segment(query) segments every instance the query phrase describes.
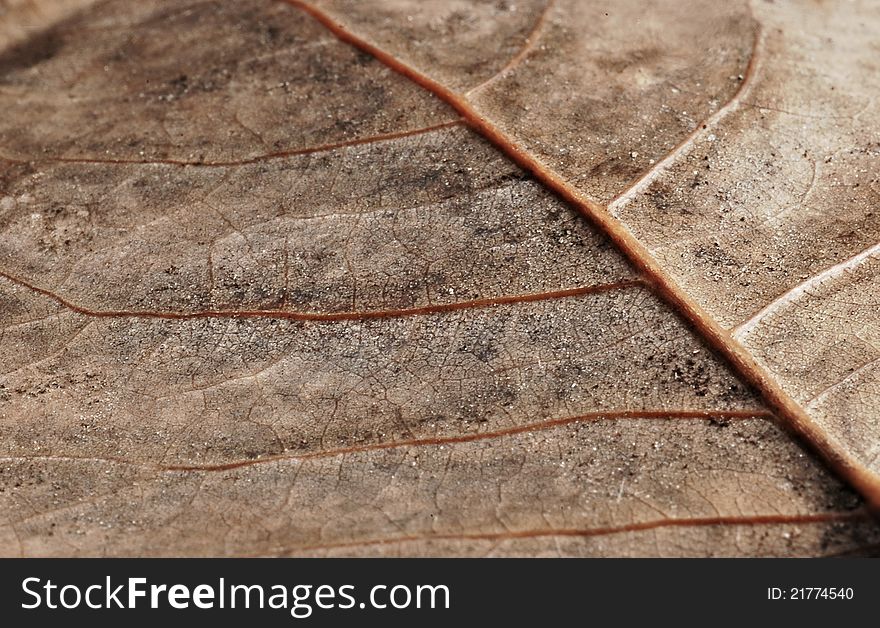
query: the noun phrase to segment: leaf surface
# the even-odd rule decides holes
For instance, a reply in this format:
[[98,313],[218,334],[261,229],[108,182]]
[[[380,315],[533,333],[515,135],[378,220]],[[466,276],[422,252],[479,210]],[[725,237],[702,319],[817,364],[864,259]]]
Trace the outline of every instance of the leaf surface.
[[[455,108],[371,56],[341,41],[312,16],[283,2],[100,3],[28,35],[25,18],[0,57],[0,154],[0,354],[0,550],[10,555],[255,555],[274,554],[583,555],[810,555],[865,551],[878,542],[876,527],[854,493],[780,427],[755,390],[657,292],[655,285],[603,233],[461,120]],[[587,171],[582,190],[597,197],[615,192],[693,131],[679,107],[705,118],[737,92],[753,41],[754,21],[739,4],[693,18],[659,10],[648,31],[595,40],[596,57],[579,66],[589,46],[562,27],[565,22],[599,28],[599,16],[572,4],[443,3],[406,20],[411,3],[332,5],[365,33],[460,92],[470,90],[481,111],[522,132],[521,144],[568,178]],[[536,76],[547,77],[559,49],[572,60],[554,70],[564,83],[532,90],[534,112],[514,123]],[[577,148],[552,162],[553,137]],[[618,83],[598,85],[599,72],[614,70]],[[613,114],[607,102],[618,97],[629,106]],[[692,37],[703,37],[712,55],[692,46]]]

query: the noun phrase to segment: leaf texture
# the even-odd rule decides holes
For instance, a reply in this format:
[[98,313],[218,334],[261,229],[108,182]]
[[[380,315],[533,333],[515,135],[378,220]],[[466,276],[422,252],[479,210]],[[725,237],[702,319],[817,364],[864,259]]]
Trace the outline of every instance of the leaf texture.
[[[52,4],[41,9],[46,30],[30,35],[28,17],[45,5],[12,5],[0,65],[0,168],[0,471],[0,552],[13,555],[813,555],[871,551],[880,538],[860,499],[790,435],[754,389],[609,236],[488,140],[449,101],[325,28],[312,6],[252,0],[244,2],[102,2],[68,17]],[[453,2],[423,6],[402,2],[321,4],[319,9],[451,89],[578,190],[611,209],[654,252],[675,246],[669,219],[688,206],[691,238],[715,233],[706,191],[670,183],[702,141],[692,134],[708,116],[743,164],[757,152],[738,146],[759,124],[734,118],[727,101],[745,102],[756,37],[755,18],[740,4],[686,11],[660,2],[634,31],[635,4]],[[852,281],[848,300],[869,309],[870,261],[864,256],[813,281],[803,295],[771,305],[763,318],[804,329],[775,339],[757,325],[749,348],[772,345],[774,355],[804,355],[808,329],[840,337],[839,319],[850,311],[836,299],[841,275]],[[788,391],[813,381],[807,406],[842,448],[847,442],[836,412],[856,394],[870,411],[870,351],[862,346],[865,365],[852,375],[787,360],[773,371]],[[749,291],[688,281],[703,270],[655,253],[674,277],[726,326],[724,307],[739,307]],[[847,337],[870,340],[869,326],[850,325]],[[717,187],[739,175],[734,164],[718,173]],[[863,443],[864,421],[847,438]]]

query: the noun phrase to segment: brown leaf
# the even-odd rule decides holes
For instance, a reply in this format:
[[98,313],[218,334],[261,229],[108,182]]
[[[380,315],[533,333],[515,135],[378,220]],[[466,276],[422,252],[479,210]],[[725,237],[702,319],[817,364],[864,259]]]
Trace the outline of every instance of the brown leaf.
[[[725,351],[651,273],[601,220],[592,226],[575,211],[592,209],[566,189],[605,203],[656,162],[642,183],[616,201],[613,209],[653,252],[674,241],[661,215],[636,206],[656,197],[698,209],[711,198],[698,188],[651,194],[701,142],[696,122],[717,112],[712,128],[734,118],[726,100],[746,98],[741,79],[754,43],[754,21],[739,4],[683,11],[666,2],[632,28],[634,11],[616,3],[588,10],[576,3],[328,3],[320,7],[254,0],[245,2],[105,2],[49,25],[62,9],[45,4],[44,31],[27,36],[28,18],[40,5],[12,6],[0,66],[0,149],[0,356],[0,552],[15,555],[257,555],[274,554],[589,555],[816,555],[865,550],[880,541],[876,527],[854,494],[781,429]],[[709,311],[740,303],[721,286],[687,295]],[[756,151],[734,146],[760,126],[741,122],[729,135],[741,162]],[[839,334],[825,305],[811,327]],[[674,262],[657,256],[686,290],[692,288]],[[816,408],[848,389],[842,384],[816,400]],[[711,235],[708,216],[689,233]]]

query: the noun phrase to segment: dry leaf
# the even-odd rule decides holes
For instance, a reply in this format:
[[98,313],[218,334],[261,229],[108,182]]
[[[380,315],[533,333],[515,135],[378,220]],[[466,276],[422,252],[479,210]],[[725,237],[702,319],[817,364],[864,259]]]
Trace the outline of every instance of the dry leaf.
[[[869,244],[871,179],[869,43],[855,36],[826,56],[826,38],[846,31],[822,11],[779,34],[776,25],[797,21],[773,4],[751,13],[745,4],[477,2],[116,2],[7,3],[0,33],[0,164],[0,552],[11,555],[811,555],[871,551],[880,534],[858,497],[786,428],[798,430],[870,499],[872,436],[871,366],[870,253],[823,272]],[[762,307],[761,313],[724,344],[716,329],[735,327]],[[826,101],[814,98],[820,77],[837,88]],[[808,257],[800,241],[828,241]],[[607,203],[612,212],[583,219]]]

